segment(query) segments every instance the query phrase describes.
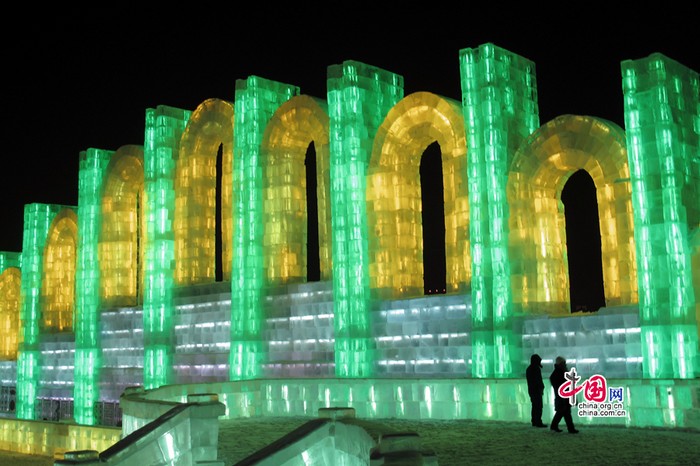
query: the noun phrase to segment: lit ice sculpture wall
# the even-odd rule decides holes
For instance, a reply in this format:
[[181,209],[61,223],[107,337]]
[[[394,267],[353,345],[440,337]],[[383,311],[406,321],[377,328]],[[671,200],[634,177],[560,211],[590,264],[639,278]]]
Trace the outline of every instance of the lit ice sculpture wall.
[[592,178],[596,187],[606,305],[613,306],[637,303],[637,288],[630,184],[624,133],[617,125],[597,118],[569,115],[565,115],[548,122],[533,133],[516,154],[508,181],[508,201],[510,208],[510,229],[511,269],[513,276],[513,299],[516,312],[531,315],[541,314],[560,315],[570,314],[569,285],[564,214],[561,193],[569,177],[578,170],[585,170]]
[[29,204],[25,206],[20,300],[20,340],[18,352],[17,373],[17,418],[22,419],[34,419],[36,402],[40,377],[40,330],[42,326],[41,318],[42,312],[41,291],[45,265],[44,254],[52,222],[64,207],[57,205],[35,204]]
[[696,234],[700,223],[700,126],[700,81],[697,73],[660,54],[654,54],[646,58],[622,62],[625,117],[635,217],[635,236],[639,282],[639,305],[644,355],[644,376],[651,378],[692,378],[698,376],[698,324],[695,313],[697,291],[693,287],[693,275],[700,271],[691,269],[691,235]]
[[19,327],[19,303],[21,279],[21,253],[0,252],[0,360],[16,360],[17,354]]
[[[309,366],[325,377],[443,374],[440,364],[462,377],[521,377],[519,347],[527,337],[528,350],[543,341],[574,341],[582,362],[590,342],[585,331],[592,321],[580,316],[568,320],[563,336],[545,315],[523,334],[513,331],[519,313],[539,312],[536,302],[560,311],[567,298],[560,197],[561,186],[572,170],[583,167],[597,181],[607,298],[609,302],[636,305],[635,254],[647,261],[639,275],[639,294],[667,300],[643,305],[642,328],[625,317],[594,322],[622,322],[597,334],[597,342],[612,338],[616,353],[629,346],[637,351],[639,333],[672,349],[644,354],[647,377],[693,377],[692,361],[697,353],[697,310],[698,198],[697,128],[688,122],[697,118],[697,75],[669,65],[666,83],[652,86],[652,95],[683,95],[682,100],[648,102],[646,65],[634,64],[626,75],[627,147],[638,145],[627,176],[622,131],[610,123],[590,117],[563,116],[539,128],[533,64],[490,44],[460,54],[463,105],[426,92],[403,97],[403,78],[360,62],[329,66],[327,104],[298,94],[298,88],[253,77],[237,84],[234,118],[230,103],[209,100],[193,113],[168,107],[147,110],[143,157],[137,147],[113,154],[104,174],[99,249],[100,317],[78,314],[94,305],[94,270],[79,262],[94,252],[94,231],[79,232],[76,302],[76,359],[75,380],[81,422],[93,422],[81,414],[99,394],[93,382],[106,373],[100,388],[115,400],[119,391],[105,384],[130,378],[150,388],[199,376],[250,379],[276,373],[309,375]],[[55,285],[70,269],[70,253],[64,268],[48,269],[43,258],[75,243],[69,214],[48,231],[59,210],[34,205],[27,220],[20,289],[22,295],[18,373],[20,415],[31,418],[38,385],[60,370],[41,365],[40,333],[42,306],[71,302]],[[421,239],[416,161],[427,144],[438,141],[442,153],[449,290],[471,292],[472,302],[454,305],[460,294],[432,299],[421,297]],[[222,199],[224,242],[231,237],[231,293],[206,304],[178,302],[179,285],[211,284],[211,217],[212,213],[214,160],[220,144],[222,153],[223,186]],[[312,141],[317,152],[321,275],[328,282],[304,288],[305,208],[302,155]],[[599,350],[618,374],[636,374],[642,361],[637,352],[611,356]],[[308,364],[299,359],[285,366],[283,348],[324,354]],[[100,221],[83,218],[82,207],[94,206],[94,199],[81,195],[78,219],[79,231]],[[671,263],[675,272],[667,283],[652,283],[652,274]],[[665,222],[643,227],[650,203]],[[645,118],[662,118],[668,111],[681,117],[669,127]],[[288,302],[289,316],[279,317],[266,307]],[[97,348],[118,364],[100,368]],[[642,215],[633,228],[631,202],[640,203]],[[666,139],[670,129],[673,157],[661,156]],[[68,333],[47,339],[54,347],[69,341]],[[676,178],[644,175],[673,168]],[[456,332],[442,316],[447,302]],[[97,321],[105,324],[101,342],[95,331]],[[230,318],[206,321],[205,312]],[[233,136],[232,156],[228,159],[226,143]],[[101,168],[90,176],[95,190]],[[457,316],[473,316],[470,328]],[[265,332],[276,325],[274,342]],[[137,308],[142,287],[143,311]],[[144,324],[129,327],[130,318]],[[216,355],[197,352],[203,346]],[[133,375],[143,367],[142,381]],[[441,344],[456,342],[444,352]]]
[[280,105],[268,122],[262,140],[263,173],[264,271],[265,281],[269,286],[304,281],[308,278],[307,261],[307,245],[310,232],[307,228],[308,205],[306,179],[308,167],[304,164],[311,143],[316,160],[316,173],[310,174],[317,179],[316,188],[318,230],[318,255],[321,280],[325,281],[331,278],[330,207],[329,119],[326,102],[304,95],[298,95]]
[[143,298],[144,254],[146,239],[144,189],[144,159],[142,146],[128,145],[121,147],[109,157],[109,162],[103,173],[104,180],[100,181],[100,197],[99,230],[99,272],[100,304],[101,308],[113,308],[119,306],[135,306],[141,303]]
[[80,155],[78,218],[78,227],[81,240],[77,253],[75,326],[74,417],[79,424],[95,425],[95,416],[94,403],[99,400],[99,378],[101,363],[100,319],[99,258],[98,246],[101,221],[102,184],[105,170],[113,152],[94,149],[90,149]]
[[[216,228],[221,228],[222,248],[221,275],[224,280],[230,280],[231,275],[232,203],[232,189],[220,189],[219,207],[221,215],[220,227],[217,223],[217,176],[221,177],[221,187],[232,187],[233,106],[229,103],[218,99],[209,99],[200,105],[191,115],[183,134],[175,171],[175,209],[173,226],[175,242],[175,283],[179,285],[206,283],[216,280]],[[217,154],[221,145],[221,169],[217,167]]]
[[419,170],[422,156],[428,145],[437,142],[441,150],[444,195],[446,280],[449,292],[465,291],[471,279],[471,260],[469,246],[469,213],[468,184],[463,181],[466,170],[466,137],[460,103],[426,92],[418,92],[405,97],[392,108],[379,128],[375,138],[367,178],[367,210],[369,233],[370,267],[371,288],[374,297],[386,299],[423,294],[424,285],[423,246],[421,211],[436,207],[422,204]]
[[143,311],[145,356],[144,367],[144,386],[151,389],[172,382],[172,357],[174,349],[173,298],[174,276],[174,256],[175,170],[181,137],[191,112],[160,105],[155,109],[148,109],[146,113],[145,143],[144,152],[147,229],[145,286]]
[[264,127],[280,104],[299,94],[298,88],[252,76],[246,80],[237,80],[236,91],[234,137],[234,165],[233,186],[234,192],[233,261],[231,281],[231,340],[229,362],[230,380],[244,380],[259,377],[265,357],[261,331],[263,318],[262,297],[264,283],[263,250],[263,220],[264,212],[261,149]]
[[332,211],[334,319],[335,333],[335,368],[337,377],[366,377],[372,374],[373,353],[370,324],[370,289],[366,210],[366,171],[376,131],[388,112],[403,96],[403,78],[392,73],[357,62],[348,61],[328,68],[328,97],[330,118],[331,190],[331,205]]
[[468,143],[468,169],[466,175],[469,184],[470,232],[472,267],[471,293],[472,297],[472,338],[473,354],[472,375],[476,377],[511,377],[519,375],[519,368],[515,361],[520,361],[518,337],[513,334],[513,315],[511,273],[508,245],[509,231],[508,227],[509,209],[506,193],[506,187],[510,166],[517,148],[539,125],[534,63],[491,44],[486,44],[476,49],[465,49],[460,52],[460,68],[462,84],[464,117]]

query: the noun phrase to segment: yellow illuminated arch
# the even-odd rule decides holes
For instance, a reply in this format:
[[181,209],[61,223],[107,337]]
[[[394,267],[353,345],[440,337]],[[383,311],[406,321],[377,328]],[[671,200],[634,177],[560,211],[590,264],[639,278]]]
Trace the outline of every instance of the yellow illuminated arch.
[[331,276],[330,208],[329,119],[325,103],[309,96],[301,95],[292,98],[280,106],[267,125],[262,143],[264,187],[264,270],[268,283],[277,284],[304,281],[307,277],[307,212],[305,159],[309,145],[313,142],[316,155],[316,166],[320,268],[321,280],[328,280]]
[[120,148],[112,155],[105,174],[102,199],[102,219],[99,244],[100,272],[100,293],[102,306],[106,308],[118,306],[136,306],[141,300],[145,246],[144,171],[143,147],[128,145]]
[[53,331],[71,330],[73,325],[73,314],[75,302],[75,280],[77,249],[77,216],[73,209],[63,208],[56,216],[52,222],[48,232],[44,256],[44,276],[42,283],[43,329]]
[[446,275],[447,292],[466,290],[471,282],[471,262],[470,255],[468,185],[466,181],[467,150],[462,110],[459,103],[428,92],[417,92],[406,97],[393,107],[378,130],[368,171],[367,192],[371,287],[378,293],[391,297],[423,294],[424,285],[422,247],[421,209],[432,206],[422,206],[419,169],[422,155],[430,144],[437,142],[441,148],[444,195]]
[[544,125],[532,134],[515,155],[509,176],[507,192],[510,209],[510,251],[513,297],[517,312],[562,314],[570,312],[565,220],[561,195],[565,183],[574,172],[583,169],[591,176],[596,187],[598,208],[605,297],[607,306],[636,303],[638,298],[630,179],[624,131],[615,124],[594,117],[563,115]]
[[175,194],[176,198],[174,227],[175,249],[175,284],[184,285],[212,282],[216,280],[216,183],[218,150],[222,149],[221,211],[222,215],[222,252],[223,280],[230,280],[232,259],[232,165],[234,108],[231,103],[217,99],[205,100],[192,114],[182,137],[175,179]]
[[0,275],[0,360],[13,360],[17,358],[19,326],[19,317],[21,274],[20,269],[16,267],[7,267]]

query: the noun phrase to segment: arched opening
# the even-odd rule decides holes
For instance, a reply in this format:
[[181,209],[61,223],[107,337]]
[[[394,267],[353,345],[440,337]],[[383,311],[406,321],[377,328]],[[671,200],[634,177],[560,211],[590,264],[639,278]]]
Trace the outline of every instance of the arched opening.
[[438,143],[434,142],[427,147],[422,156],[419,169],[422,201],[423,262],[424,266],[424,294],[446,294],[446,271],[445,238],[444,194],[441,150]]
[[224,272],[223,271],[223,228],[222,205],[222,190],[223,168],[223,144],[220,144],[217,151],[216,162],[215,210],[215,261],[215,281],[219,282],[223,281]]
[[320,280],[319,231],[318,218],[317,179],[316,154],[315,146],[312,140],[307,149],[305,159],[306,182],[307,218],[307,281],[311,282]]
[[561,198],[565,209],[568,267],[570,282],[570,293],[571,311],[596,311],[600,308],[605,306],[605,297],[603,283],[600,226],[598,212],[598,206],[596,198],[596,188],[592,178],[585,170],[577,170],[567,181],[562,191]]

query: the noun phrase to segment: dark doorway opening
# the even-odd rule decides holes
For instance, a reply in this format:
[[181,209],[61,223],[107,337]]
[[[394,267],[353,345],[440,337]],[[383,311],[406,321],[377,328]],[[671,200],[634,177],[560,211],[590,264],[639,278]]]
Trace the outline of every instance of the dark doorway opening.
[[605,306],[605,299],[603,283],[601,242],[595,183],[585,170],[579,170],[572,175],[566,183],[562,191],[561,197],[565,210],[568,261],[570,285],[570,299],[572,312],[581,311],[593,312]]
[[318,224],[317,178],[316,157],[315,146],[312,140],[308,147],[305,158],[306,176],[307,222],[307,282],[320,281],[319,237]]
[[222,184],[223,162],[223,145],[219,145],[217,152],[216,163],[215,212],[215,281],[219,282],[223,281],[223,231],[222,208]]
[[424,294],[446,294],[445,226],[444,219],[444,193],[441,150],[438,143],[434,142],[427,147],[422,156],[419,170],[420,176],[422,203],[423,262],[424,266]]

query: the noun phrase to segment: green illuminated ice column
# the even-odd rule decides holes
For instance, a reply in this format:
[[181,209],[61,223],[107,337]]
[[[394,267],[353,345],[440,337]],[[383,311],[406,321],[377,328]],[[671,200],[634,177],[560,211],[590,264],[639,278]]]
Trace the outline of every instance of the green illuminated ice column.
[[81,152],[79,165],[78,212],[78,244],[75,286],[76,305],[74,329],[75,335],[74,409],[74,418],[78,424],[95,425],[98,421],[95,416],[94,404],[99,400],[99,388],[101,363],[100,329],[99,308],[100,304],[98,242],[101,223],[101,197],[104,174],[110,158],[113,152],[94,149],[90,149],[85,152]]
[[144,179],[146,219],[146,246],[145,251],[143,316],[144,326],[144,388],[150,389],[171,383],[173,375],[172,361],[174,350],[173,294],[174,278],[174,241],[173,220],[175,209],[175,193],[174,186],[175,168],[178,157],[180,141],[191,112],[159,105],[156,109],[147,109],[146,114],[144,156]]
[[335,354],[335,372],[337,377],[367,377],[373,374],[373,343],[370,322],[370,300],[366,203],[366,171],[377,129],[390,109],[403,97],[403,78],[398,75],[354,61],[328,67],[328,105],[330,118],[331,196]]
[[25,206],[20,294],[20,341],[18,351],[17,382],[17,419],[34,419],[40,376],[40,332],[42,311],[41,306],[41,289],[43,273],[44,251],[48,233],[51,223],[63,206],[39,204],[29,204]]
[[642,334],[643,376],[649,378],[697,378],[698,335],[692,274],[700,272],[691,268],[690,234],[698,228],[700,221],[700,144],[700,89],[698,73],[660,54],[653,54],[646,58],[622,62],[625,120],[629,163],[631,176],[639,292],[639,309]]
[[263,185],[261,145],[265,129],[270,119],[281,104],[300,93],[298,88],[252,76],[244,80],[237,80],[236,87],[234,113],[233,210],[233,260],[231,276],[231,341],[229,357],[229,372],[231,380],[246,380],[260,377],[265,359],[265,349],[263,345],[263,326],[264,318],[262,296],[264,283],[263,277]]
[[508,224],[509,208],[506,197],[506,187],[510,164],[518,147],[539,125],[534,64],[526,59],[491,44],[485,44],[475,49],[460,50],[460,67],[464,117],[468,143],[468,170],[470,213],[470,234],[472,262],[472,376],[477,377],[511,377],[520,373],[520,337],[514,330],[510,269],[508,249]]

